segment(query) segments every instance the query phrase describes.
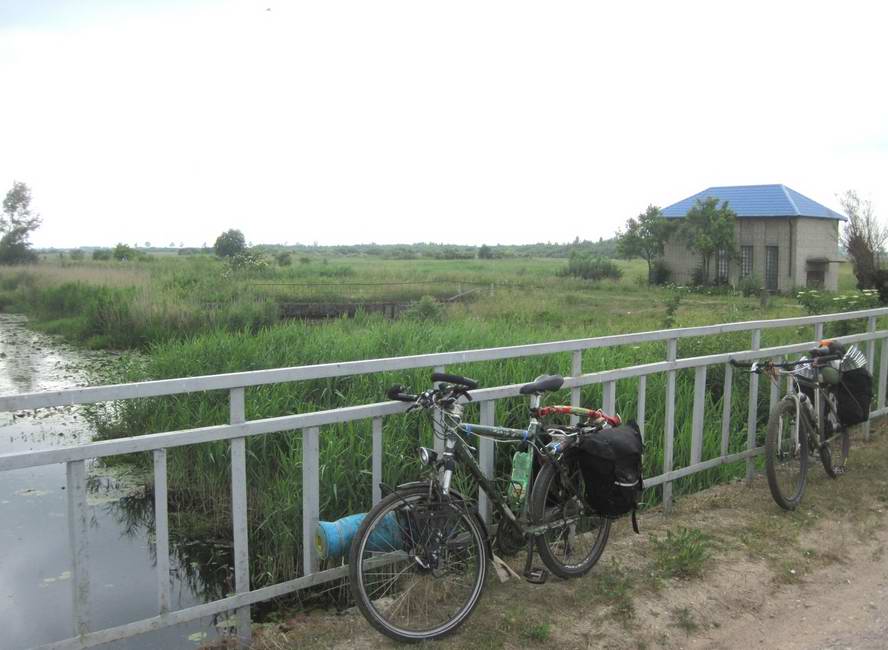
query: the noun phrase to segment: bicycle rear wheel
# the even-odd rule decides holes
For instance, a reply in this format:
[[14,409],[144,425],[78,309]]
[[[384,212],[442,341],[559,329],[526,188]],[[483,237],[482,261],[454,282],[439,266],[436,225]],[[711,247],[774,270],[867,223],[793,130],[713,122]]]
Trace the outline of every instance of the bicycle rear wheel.
[[800,502],[805,489],[808,459],[808,425],[804,417],[798,417],[795,400],[787,398],[779,402],[772,411],[769,418],[765,452],[766,458],[766,472],[772,497],[779,506],[787,510],[795,510]]
[[381,501],[367,514],[352,543],[349,572],[353,597],[359,609],[371,625],[384,634],[398,641],[413,642],[441,638],[455,631],[470,615],[480,599],[487,571],[487,542],[477,516],[458,502],[431,500],[428,485],[394,492]]
[[[844,472],[850,449],[850,435],[847,426],[841,425],[832,411],[828,407],[823,415],[823,423],[820,434],[820,458],[827,475],[834,479]],[[827,399],[835,399],[833,396]]]
[[584,500],[585,484],[576,458],[568,456],[562,462],[564,473],[554,461],[544,465],[535,481],[531,497],[531,513],[534,524],[556,523],[553,527],[536,537],[536,544],[540,557],[551,572],[559,577],[568,578],[585,575],[601,557],[609,535],[610,519],[589,512]]

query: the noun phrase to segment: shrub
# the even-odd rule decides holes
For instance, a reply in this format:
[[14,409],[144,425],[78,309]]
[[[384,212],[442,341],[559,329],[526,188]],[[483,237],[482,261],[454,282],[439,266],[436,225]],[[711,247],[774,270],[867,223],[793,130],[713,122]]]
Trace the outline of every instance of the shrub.
[[228,267],[226,271],[228,274],[235,273],[266,272],[270,267],[269,260],[263,256],[247,252],[244,252],[231,256],[227,259]]
[[750,274],[739,279],[737,287],[744,297],[750,297],[758,294],[762,288],[762,283],[760,278],[755,274]]
[[425,295],[418,301],[410,306],[405,312],[406,317],[418,320],[439,320],[443,317],[444,308],[442,304],[429,295]]
[[651,270],[650,282],[655,285],[662,286],[670,283],[672,279],[672,270],[666,262],[667,261],[660,259],[654,261]]
[[700,267],[695,268],[691,276],[691,285],[696,287],[703,286],[707,283],[706,273],[703,267],[699,266]]
[[141,255],[138,251],[127,245],[122,243],[118,243],[113,250],[112,255],[115,260],[121,261],[138,260]]
[[112,259],[112,252],[107,249],[97,249],[92,252],[92,259],[98,261],[107,261]]
[[572,276],[595,281],[607,279],[619,280],[622,276],[622,272],[618,266],[610,260],[599,257],[591,257],[573,252],[568,260],[568,266],[558,274],[562,276]]
[[280,252],[274,257],[279,267],[283,267],[290,266],[292,262],[291,258],[290,253],[286,252]]
[[79,249],[75,249],[70,251],[70,259],[73,261],[82,261],[85,257],[84,251]]
[[308,264],[312,261],[310,257],[305,256],[301,256],[299,259],[299,263],[302,264]]
[[800,305],[811,315],[826,313],[855,311],[877,307],[879,303],[879,294],[877,290],[871,289],[836,295],[814,289],[797,291],[796,298]]

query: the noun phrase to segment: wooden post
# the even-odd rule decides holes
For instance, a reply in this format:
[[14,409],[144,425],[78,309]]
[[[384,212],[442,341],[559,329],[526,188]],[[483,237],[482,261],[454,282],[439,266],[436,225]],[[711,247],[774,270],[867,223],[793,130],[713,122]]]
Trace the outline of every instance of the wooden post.
[[[575,350],[572,354],[571,376],[575,378],[582,376],[582,350]],[[581,407],[581,388],[578,386],[570,389],[571,399],[571,406],[576,407]],[[578,416],[570,416],[570,425],[575,426],[579,421]]]
[[158,606],[159,614],[163,614],[169,611],[171,597],[170,586],[169,543],[168,519],[167,453],[165,449],[158,449],[153,452],[154,465],[155,543],[156,569],[158,593]]
[[303,479],[303,568],[303,575],[307,576],[318,571],[319,564],[315,542],[315,534],[319,518],[319,427],[311,427],[303,430],[303,444],[302,453],[303,467],[302,471]]
[[[479,443],[479,464],[482,471],[488,479],[492,479],[494,475],[495,453],[495,447],[494,442],[490,438],[482,437]],[[481,411],[480,424],[484,426],[494,426],[495,422],[495,401],[486,401],[481,403],[480,407]],[[480,514],[485,523],[489,523],[490,519],[490,506],[487,494],[479,489],[478,501]]]
[[731,426],[732,400],[732,389],[733,369],[730,364],[725,364],[725,370],[722,411],[722,428],[721,447],[720,454],[722,458],[727,457],[729,450],[729,446]]
[[645,436],[645,419],[646,397],[646,375],[638,376],[637,407],[636,419],[643,441]]
[[706,378],[707,370],[706,366],[697,366],[695,370],[694,397],[692,412],[691,458],[689,464],[694,465],[700,463],[702,459],[702,451],[704,426],[705,396]]

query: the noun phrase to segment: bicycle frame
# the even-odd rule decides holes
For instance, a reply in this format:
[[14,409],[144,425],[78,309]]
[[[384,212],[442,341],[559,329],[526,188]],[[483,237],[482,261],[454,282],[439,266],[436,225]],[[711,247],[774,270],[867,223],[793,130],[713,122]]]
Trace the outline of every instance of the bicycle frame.
[[[793,432],[793,442],[797,448],[799,444],[799,428],[802,416],[804,417],[810,433],[820,434],[822,423],[820,417],[832,415],[838,423],[838,415],[833,399],[825,392],[827,385],[792,372],[787,372],[793,385],[794,390],[786,394],[782,399],[792,399],[796,409],[796,422]],[[802,409],[800,395],[804,394],[801,390],[803,386],[813,389],[815,397],[820,398],[811,406],[811,410]],[[811,441],[818,450],[823,444],[827,444],[840,434],[836,433],[831,437],[821,442],[819,435],[813,436]],[[827,413],[823,414],[821,404],[825,404]],[[772,377],[772,381],[776,381],[776,377]]]
[[[528,505],[533,485],[532,475],[525,493],[521,511],[516,513],[510,508],[492,480],[485,476],[470,450],[472,448],[463,439],[460,434],[465,433],[506,441],[531,442],[535,447],[540,443],[539,436],[543,429],[539,420],[533,415],[526,429],[518,429],[469,423],[462,423],[460,419],[461,408],[458,404],[451,411],[441,410],[453,421],[445,424],[444,440],[445,446],[441,461],[444,468],[440,478],[441,491],[445,496],[449,494],[453,471],[457,463],[463,464],[496,509],[500,512],[524,534],[538,534],[554,526],[563,525],[560,521],[541,526],[531,526],[520,514],[528,512]],[[534,394],[531,398],[531,412],[535,413],[540,404],[541,397]]]

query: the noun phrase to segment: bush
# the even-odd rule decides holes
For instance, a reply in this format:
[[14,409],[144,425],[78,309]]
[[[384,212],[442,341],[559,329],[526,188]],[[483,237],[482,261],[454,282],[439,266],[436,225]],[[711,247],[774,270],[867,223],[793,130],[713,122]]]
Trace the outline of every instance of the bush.
[[267,271],[270,267],[269,260],[263,256],[247,252],[243,252],[238,254],[228,257],[227,262],[228,264],[227,273],[249,273],[253,272],[260,273]]
[[130,261],[139,259],[141,257],[141,253],[125,244],[119,242],[115,247],[112,253],[113,259],[120,261]]
[[879,306],[879,294],[877,290],[871,289],[836,295],[814,289],[797,291],[796,298],[799,303],[809,314],[813,315],[825,313],[844,312],[854,311],[872,308]]
[[749,297],[758,295],[762,288],[762,283],[760,278],[754,274],[750,274],[739,279],[737,287],[744,297]]
[[92,252],[92,259],[98,261],[107,261],[112,259],[112,252],[107,249],[97,249]]
[[651,270],[650,282],[655,285],[662,286],[670,283],[672,279],[672,271],[668,264],[662,259],[654,260]]
[[439,320],[443,317],[444,308],[442,304],[429,295],[425,295],[417,302],[411,305],[405,312],[406,317],[418,320]]
[[283,267],[290,266],[292,262],[291,258],[290,253],[286,252],[280,252],[275,257],[278,266]]
[[85,257],[84,251],[79,249],[71,250],[69,256],[72,261],[82,261]]
[[691,285],[697,287],[703,286],[707,284],[707,280],[703,266],[694,269],[691,276]]
[[618,266],[610,260],[599,257],[590,257],[582,254],[572,253],[569,259],[568,266],[558,273],[561,276],[572,276],[595,281],[607,279],[617,280],[622,277],[622,272]]

